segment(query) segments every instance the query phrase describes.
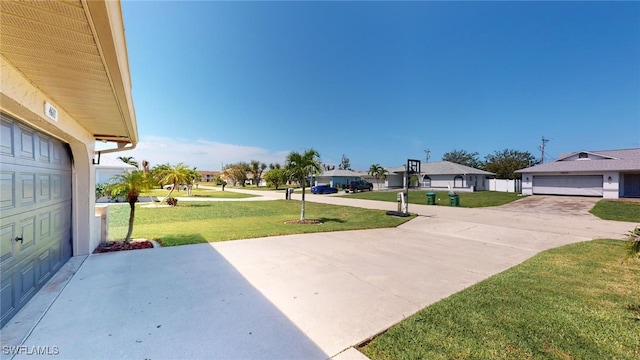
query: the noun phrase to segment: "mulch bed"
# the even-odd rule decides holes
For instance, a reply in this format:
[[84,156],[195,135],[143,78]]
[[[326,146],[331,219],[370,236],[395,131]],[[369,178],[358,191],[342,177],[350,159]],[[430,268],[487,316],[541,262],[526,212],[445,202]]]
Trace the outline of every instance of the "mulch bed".
[[133,250],[152,248],[154,247],[151,241],[146,240],[144,241],[133,241],[127,244],[123,241],[110,241],[104,244],[102,244],[94,250],[94,253],[100,253],[120,251]]
[[322,222],[318,220],[308,220],[304,219],[306,220],[298,220],[286,221],[285,224],[301,224],[318,225],[322,224]]

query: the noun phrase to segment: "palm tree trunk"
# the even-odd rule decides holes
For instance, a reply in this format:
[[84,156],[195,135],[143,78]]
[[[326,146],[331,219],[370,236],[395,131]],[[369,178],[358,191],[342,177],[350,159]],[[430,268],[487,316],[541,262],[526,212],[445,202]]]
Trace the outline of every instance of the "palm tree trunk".
[[302,185],[302,196],[301,211],[300,220],[303,221],[305,220],[305,193],[304,178],[301,183]]
[[135,213],[135,202],[129,202],[130,206],[130,214],[129,218],[128,229],[125,239],[125,243],[129,245],[133,228]]

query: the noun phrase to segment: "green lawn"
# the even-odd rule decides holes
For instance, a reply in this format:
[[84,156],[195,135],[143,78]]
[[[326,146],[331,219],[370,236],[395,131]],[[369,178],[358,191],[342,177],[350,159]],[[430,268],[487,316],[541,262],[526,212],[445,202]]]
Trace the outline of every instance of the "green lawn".
[[[488,191],[481,191],[470,193],[458,193],[460,200],[459,207],[466,207],[470,208],[481,207],[499,206],[522,198],[519,194],[502,192]],[[346,194],[341,196],[363,199],[386,201],[393,202],[397,202],[397,194],[400,190],[396,191],[377,191]],[[410,190],[409,195],[409,204],[420,204],[427,205],[426,191],[422,190]],[[450,202],[449,198],[448,191],[436,191],[436,205],[450,206]]]
[[524,263],[492,277],[426,308],[403,321],[361,348],[362,353],[373,359],[640,359],[640,261],[621,261],[625,256],[625,242],[613,240],[597,240],[564,246],[541,253]]
[[640,202],[636,202],[619,200],[601,200],[589,211],[597,217],[608,220],[635,222],[640,223]]
[[[145,204],[137,204],[132,238],[145,238],[160,239],[164,246],[168,246],[239,239],[291,234],[390,227],[394,227],[410,219],[389,216],[383,211],[356,208],[306,202],[306,218],[320,220],[324,224],[316,225],[284,224],[287,220],[298,220],[300,215],[300,201],[275,200],[256,202],[179,202],[177,207],[141,207]],[[123,239],[127,230],[129,206],[112,206],[109,210],[109,240]]]
[[[216,190],[197,188],[193,188],[191,197],[212,198],[244,198],[255,197],[256,195],[247,194],[229,191],[223,191],[216,189]],[[154,196],[160,199],[164,198],[169,192],[169,190],[159,189],[155,189],[139,195],[142,197],[147,196]],[[187,191],[181,190],[174,190],[171,196],[174,197],[187,197]]]

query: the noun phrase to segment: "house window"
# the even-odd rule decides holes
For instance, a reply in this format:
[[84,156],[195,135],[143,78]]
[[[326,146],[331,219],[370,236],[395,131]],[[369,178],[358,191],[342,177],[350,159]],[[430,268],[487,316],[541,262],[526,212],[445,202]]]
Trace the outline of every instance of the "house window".
[[458,175],[454,177],[454,187],[457,188],[462,188],[463,186],[463,177],[459,175]]
[[431,187],[431,179],[428,175],[424,175],[426,176],[423,176],[423,187]]
[[579,153],[578,158],[581,159],[586,159],[588,158],[588,154],[584,152],[580,152],[582,153]]

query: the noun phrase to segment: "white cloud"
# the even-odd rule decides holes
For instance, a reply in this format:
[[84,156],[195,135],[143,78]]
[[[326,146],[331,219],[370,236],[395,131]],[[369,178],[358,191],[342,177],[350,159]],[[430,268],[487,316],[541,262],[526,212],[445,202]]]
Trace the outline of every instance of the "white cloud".
[[283,163],[289,151],[275,151],[257,147],[222,143],[204,140],[174,139],[155,136],[148,136],[143,138],[133,150],[107,154],[112,158],[121,157],[132,157],[139,162],[143,160],[149,161],[151,167],[161,164],[169,163],[174,165],[182,162],[190,167],[195,167],[199,170],[210,171],[221,169],[222,164],[228,164],[242,161],[247,162],[254,160],[266,163]]

